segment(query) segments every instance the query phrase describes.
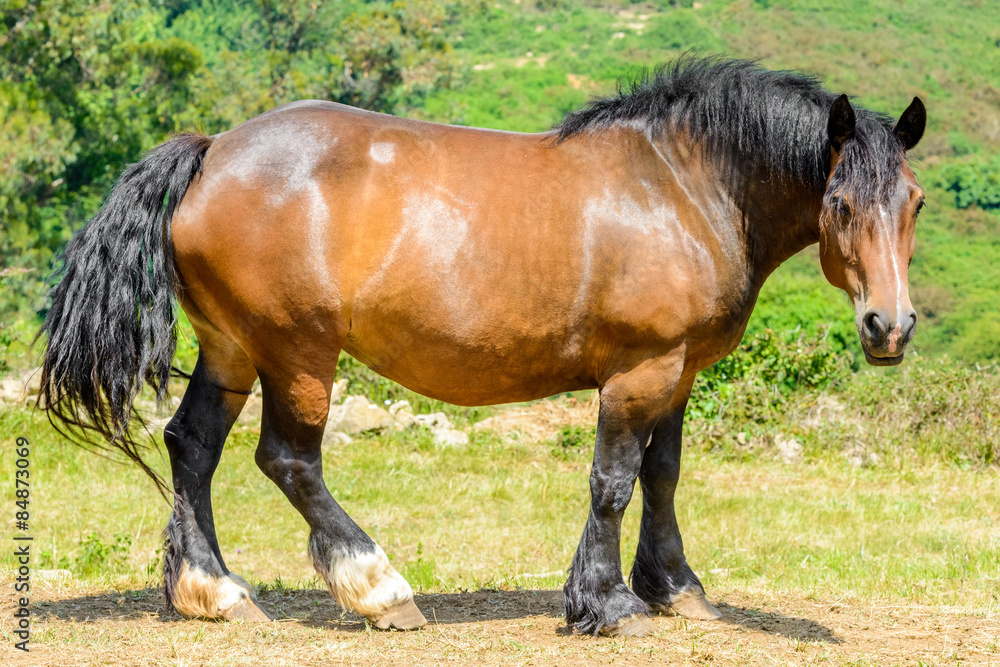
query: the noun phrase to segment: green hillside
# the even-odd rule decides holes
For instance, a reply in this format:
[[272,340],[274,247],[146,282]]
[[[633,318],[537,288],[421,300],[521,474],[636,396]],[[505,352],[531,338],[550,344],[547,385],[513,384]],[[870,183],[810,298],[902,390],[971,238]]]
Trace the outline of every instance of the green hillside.
[[[1000,64],[1000,16],[988,0],[844,0],[768,0],[575,3],[567,0],[366,2],[124,0],[116,3],[0,1],[0,308],[0,366],[25,364],[25,345],[44,306],[42,283],[60,246],[96,209],[121,168],[173,132],[193,129],[217,133],[282,102],[316,96],[428,120],[527,131],[545,130],[592,95],[612,92],[617,79],[691,51],[760,59],[768,67],[804,70],[821,76],[831,90],[855,95],[860,103],[896,116],[918,94],[929,109],[928,133],[913,154],[915,170],[928,193],[928,206],[918,225],[918,250],[911,269],[911,297],[921,317],[915,348],[924,355],[950,355],[972,361],[1000,359],[1000,317],[996,303],[1000,277]],[[852,310],[840,293],[825,282],[813,248],[782,267],[765,288],[750,331],[828,328],[835,343],[856,349]]]
[[[917,175],[929,193],[926,213],[920,217],[917,253],[911,268],[911,297],[921,317],[915,348],[924,354],[947,354],[971,360],[1000,359],[1000,316],[997,305],[1000,275],[1000,159],[990,159],[1000,144],[1000,14],[990,14],[984,2],[881,1],[833,3],[816,0],[763,2],[597,3],[584,7],[568,2],[496,3],[454,25],[453,44],[466,67],[459,86],[432,94],[418,114],[428,119],[526,131],[545,130],[592,95],[613,92],[616,80],[690,51],[757,59],[769,67],[801,70],[821,76],[830,90],[849,93],[870,108],[898,115],[915,94],[923,98],[929,110],[928,132],[912,156]],[[838,338],[854,346],[853,310],[844,296],[825,282],[813,247],[780,269],[766,286],[749,330],[814,328],[824,322]]]

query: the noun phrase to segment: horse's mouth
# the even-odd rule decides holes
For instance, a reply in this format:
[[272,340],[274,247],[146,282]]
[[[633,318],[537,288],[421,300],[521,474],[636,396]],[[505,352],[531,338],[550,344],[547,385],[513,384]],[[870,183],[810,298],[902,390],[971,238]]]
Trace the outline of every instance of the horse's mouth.
[[863,349],[867,363],[873,366],[893,366],[898,365],[903,361],[905,353],[901,352],[899,355],[892,357],[878,357],[874,356],[867,350]]

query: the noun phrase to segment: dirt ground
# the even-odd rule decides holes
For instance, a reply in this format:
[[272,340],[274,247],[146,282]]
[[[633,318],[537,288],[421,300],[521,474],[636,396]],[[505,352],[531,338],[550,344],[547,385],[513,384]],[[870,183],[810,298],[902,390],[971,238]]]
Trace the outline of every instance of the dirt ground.
[[324,590],[270,590],[261,594],[262,605],[281,619],[268,624],[220,623],[184,620],[164,607],[158,589],[118,592],[78,590],[67,584],[43,585],[35,590],[32,650],[28,656],[11,647],[11,607],[6,603],[0,627],[7,640],[0,650],[0,663],[22,665],[238,665],[513,664],[521,665],[650,664],[771,665],[779,664],[890,665],[1000,665],[1000,610],[977,614],[933,606],[862,604],[845,600],[798,599],[745,591],[720,591],[712,598],[724,615],[720,622],[695,622],[667,616],[658,617],[659,632],[645,638],[629,640],[572,635],[561,618],[561,591],[549,590],[494,590],[417,596],[417,602],[430,621],[422,631],[406,633],[372,631],[360,618],[342,612]]

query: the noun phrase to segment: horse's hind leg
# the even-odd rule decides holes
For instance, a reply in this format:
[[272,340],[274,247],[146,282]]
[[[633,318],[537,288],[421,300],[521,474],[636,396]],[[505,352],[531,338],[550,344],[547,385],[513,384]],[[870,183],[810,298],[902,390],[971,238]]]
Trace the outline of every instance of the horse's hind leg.
[[322,474],[321,443],[329,406],[334,367],[317,374],[284,372],[278,376],[262,372],[263,410],[261,436],[256,456],[257,465],[282,491],[311,527],[309,550],[317,570],[325,580],[331,593],[341,606],[365,616],[378,628],[414,629],[424,625],[426,620],[414,604],[411,586],[390,564],[383,550],[350,518],[329,493]]
[[644,453],[639,478],[643,494],[643,507],[638,548],[631,575],[632,588],[654,611],[670,611],[686,617],[705,620],[718,619],[721,615],[706,599],[702,584],[686,562],[682,540],[674,511],[674,495],[680,471],[682,428],[686,399],[686,398],[659,422]]
[[215,532],[211,498],[211,481],[221,455],[226,437],[246,401],[246,395],[240,392],[248,391],[256,378],[256,372],[243,352],[219,332],[197,327],[200,346],[199,359],[178,411],[165,429],[164,438],[170,458],[175,494],[174,510],[168,523],[164,576],[167,599],[180,614],[194,618],[268,620],[269,616],[256,604],[252,588],[240,577],[229,572],[223,561]]

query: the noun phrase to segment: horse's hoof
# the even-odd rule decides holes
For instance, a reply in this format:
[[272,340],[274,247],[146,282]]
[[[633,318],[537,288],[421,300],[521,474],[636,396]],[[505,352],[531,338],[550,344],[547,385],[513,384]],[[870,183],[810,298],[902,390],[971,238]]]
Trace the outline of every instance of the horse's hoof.
[[415,630],[427,624],[426,619],[415,604],[412,599],[399,605],[389,608],[381,617],[371,620],[375,627],[383,630],[387,630],[391,628],[399,630]]
[[620,619],[616,625],[612,626],[604,626],[600,631],[601,635],[613,637],[642,637],[648,635],[657,630],[657,624],[648,616],[644,614],[637,614]]
[[708,602],[703,593],[694,593],[689,592],[682,593],[672,599],[669,606],[670,612],[683,617],[698,620],[719,620],[723,615],[712,605]]
[[223,620],[236,620],[238,619],[250,622],[268,622],[274,620],[272,616],[265,611],[251,599],[243,599],[222,613]]

